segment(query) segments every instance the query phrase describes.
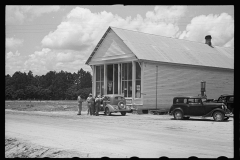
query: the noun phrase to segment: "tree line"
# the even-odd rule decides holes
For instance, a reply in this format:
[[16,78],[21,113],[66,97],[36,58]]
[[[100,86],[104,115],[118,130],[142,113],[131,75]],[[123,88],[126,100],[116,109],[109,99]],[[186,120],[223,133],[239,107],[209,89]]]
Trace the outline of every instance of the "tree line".
[[54,71],[50,71],[44,75],[40,76],[36,75],[34,77],[32,71],[30,71],[26,74],[19,71],[15,72],[11,77],[9,74],[5,75],[5,100],[63,100],[76,100],[78,95],[81,94],[85,100],[92,91],[92,77],[90,72],[85,71],[81,68],[77,73],[73,73],[62,71],[58,72]]

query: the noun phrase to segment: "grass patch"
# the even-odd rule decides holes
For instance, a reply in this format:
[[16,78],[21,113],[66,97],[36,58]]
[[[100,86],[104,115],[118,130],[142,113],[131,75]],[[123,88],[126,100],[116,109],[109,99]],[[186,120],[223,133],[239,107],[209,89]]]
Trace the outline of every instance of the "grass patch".
[[[17,100],[15,101],[5,101],[5,109],[9,109],[23,111],[45,111],[49,112],[54,111],[77,111],[78,109],[78,104],[76,100],[70,100],[52,101],[31,101]],[[83,108],[82,111],[86,111],[87,109],[87,103],[85,102],[83,102],[82,107]]]

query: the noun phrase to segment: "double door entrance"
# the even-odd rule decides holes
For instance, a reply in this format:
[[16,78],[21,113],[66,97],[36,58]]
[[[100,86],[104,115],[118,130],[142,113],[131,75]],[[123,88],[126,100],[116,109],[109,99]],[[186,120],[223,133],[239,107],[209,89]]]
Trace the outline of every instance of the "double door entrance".
[[110,64],[112,65],[107,65],[107,94],[120,94],[120,91],[118,89],[118,82],[120,78],[118,78],[118,64]]

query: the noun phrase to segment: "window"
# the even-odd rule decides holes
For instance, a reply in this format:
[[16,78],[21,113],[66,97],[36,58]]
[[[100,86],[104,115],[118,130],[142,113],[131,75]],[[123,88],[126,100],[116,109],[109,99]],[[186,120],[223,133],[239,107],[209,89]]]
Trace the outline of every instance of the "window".
[[229,100],[229,102],[233,102],[234,101],[234,97],[230,97]]
[[201,103],[200,99],[195,99],[195,103],[200,104]]
[[121,76],[122,80],[121,78],[122,82],[122,92],[124,95],[124,97],[132,97],[132,63],[124,63],[120,66],[122,66],[121,68],[122,78]]
[[114,64],[114,94],[118,94],[118,64]]
[[176,103],[187,103],[187,99],[185,99],[179,98],[181,99],[176,99]]
[[188,104],[200,104],[202,102],[200,101],[202,100],[198,99],[189,98],[188,100]]
[[111,64],[112,65],[107,65],[107,94],[113,94],[113,65]]
[[104,93],[104,66],[102,65],[100,66],[96,66],[96,95],[100,94],[103,95]]
[[110,97],[105,96],[104,101],[110,101]]
[[188,104],[190,104],[194,103],[194,99],[188,99]]
[[110,64],[112,65],[107,65],[107,94],[118,94],[118,64]]
[[225,102],[226,101],[226,97],[221,97],[219,100],[219,102]]
[[184,99],[184,103],[187,104],[187,99]]
[[136,80],[135,95],[136,98],[141,98],[141,68],[138,62],[136,62]]

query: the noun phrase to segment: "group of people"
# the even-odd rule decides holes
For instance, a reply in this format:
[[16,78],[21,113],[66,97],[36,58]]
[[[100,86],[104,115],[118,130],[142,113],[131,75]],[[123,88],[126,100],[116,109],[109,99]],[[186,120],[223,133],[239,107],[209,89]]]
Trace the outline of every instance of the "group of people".
[[[89,96],[86,101],[87,101],[88,110],[87,112],[88,116],[90,113],[90,115],[94,115],[98,116],[99,114],[99,110],[100,106],[103,102],[103,98],[105,97],[99,95],[101,94],[98,94],[96,98],[92,97],[92,95],[90,92]],[[82,104],[83,100],[81,97],[81,95],[79,95],[77,99],[78,101],[78,114],[76,115],[81,115],[82,108]]]

